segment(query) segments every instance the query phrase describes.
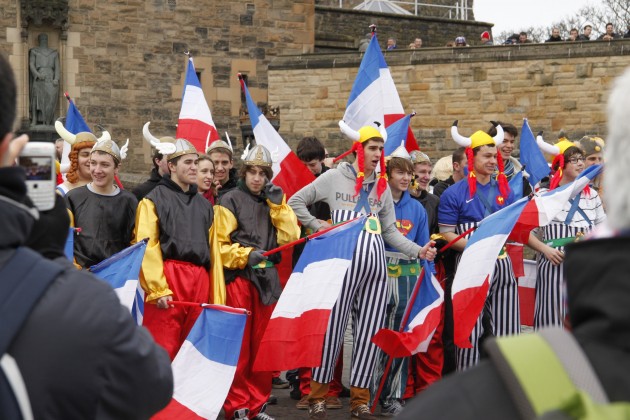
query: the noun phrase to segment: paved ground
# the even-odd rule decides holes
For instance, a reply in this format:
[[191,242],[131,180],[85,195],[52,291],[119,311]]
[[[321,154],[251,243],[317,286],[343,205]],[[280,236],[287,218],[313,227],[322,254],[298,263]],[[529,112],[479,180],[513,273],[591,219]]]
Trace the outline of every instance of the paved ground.
[[[271,392],[278,397],[278,405],[269,406],[267,413],[277,419],[308,419],[308,410],[299,410],[295,408],[296,401],[289,398],[289,389],[275,389]],[[328,410],[328,419],[343,419],[345,420],[350,418],[349,409],[349,398],[340,399],[344,405],[344,408],[335,410]]]

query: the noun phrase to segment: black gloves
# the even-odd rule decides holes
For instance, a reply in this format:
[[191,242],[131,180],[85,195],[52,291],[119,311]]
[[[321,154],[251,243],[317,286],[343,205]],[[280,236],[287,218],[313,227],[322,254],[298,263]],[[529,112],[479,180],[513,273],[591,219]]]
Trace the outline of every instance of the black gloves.
[[264,191],[267,198],[272,203],[277,205],[281,205],[284,194],[281,187],[268,183],[265,187]]
[[252,251],[251,251],[248,257],[248,264],[251,266],[255,266],[262,262],[263,261],[267,260],[267,257],[263,255],[264,251],[260,250],[254,250]]

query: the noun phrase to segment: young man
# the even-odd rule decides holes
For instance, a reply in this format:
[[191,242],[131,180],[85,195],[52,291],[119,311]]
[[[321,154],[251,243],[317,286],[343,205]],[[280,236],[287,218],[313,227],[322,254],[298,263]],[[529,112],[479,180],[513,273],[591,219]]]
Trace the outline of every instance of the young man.
[[[317,178],[330,169],[324,163],[326,156],[326,151],[322,143],[315,137],[304,137],[297,145],[296,153],[298,157],[309,169]],[[326,407],[329,409],[339,409],[343,407],[339,397],[343,389],[341,378],[343,370],[343,358],[339,357],[335,369],[335,373],[328,393],[326,396]],[[308,396],[310,392],[311,368],[300,368],[298,373],[299,381],[300,401],[295,405],[299,409],[308,409]],[[330,207],[324,202],[317,202],[308,207],[309,212],[320,221],[329,221],[331,216]],[[293,259],[294,267],[305,246],[301,244],[294,248]],[[302,227],[301,235],[306,236],[314,232],[310,229]]]
[[574,42],[579,40],[579,36],[577,28],[571,28],[570,31],[570,35],[568,40],[566,41]]
[[614,32],[614,28],[612,23],[607,23],[606,26],[606,32],[598,37],[598,40],[610,41],[612,40],[621,38],[622,37],[618,34]]
[[[342,163],[336,168],[328,171],[293,196],[289,203],[304,226],[315,231],[331,226],[308,213],[308,206],[319,201],[324,201],[330,206],[333,223],[339,223],[363,215],[372,215],[368,225],[373,225],[375,229],[364,230],[359,236],[357,250],[344,279],[342,290],[332,310],[325,338],[321,365],[313,370],[309,400],[309,417],[314,418],[326,418],[325,399],[341,347],[349,316],[353,317],[354,341],[352,363],[350,408],[352,418],[373,419],[368,405],[370,398],[369,387],[377,348],[369,340],[382,325],[386,307],[387,287],[387,276],[384,252],[384,241],[411,258],[426,258],[432,260],[436,254],[431,242],[422,247],[407,239],[396,229],[394,209],[390,191],[387,186],[383,153],[384,143],[383,135],[375,127],[365,126],[357,132],[349,128],[344,122],[339,122],[343,132],[354,140],[352,151],[356,151],[357,159],[354,164]],[[381,175],[377,176],[375,171],[380,165]]]
[[[156,345],[144,329],[136,325],[110,286],[88,273],[69,267],[57,275],[32,308],[2,356],[2,367],[13,365],[22,384],[22,402],[29,402],[32,418],[38,419],[51,418],[75,419],[100,418],[149,418],[170,402],[173,386],[172,372],[166,353]],[[18,249],[24,245],[35,224],[38,213],[27,196],[24,168],[11,165],[28,140],[28,136],[23,135],[13,140],[12,128],[15,121],[17,91],[14,80],[14,73],[4,55],[0,54],[0,165],[0,270],[5,270]],[[14,303],[21,292],[17,289],[8,293],[3,291],[3,297],[10,296]],[[33,256],[32,266],[48,263],[42,256]],[[2,321],[3,337],[12,328],[4,316]],[[2,417],[14,419],[22,417],[16,406],[14,412]],[[10,280],[5,272],[0,281],[4,286]],[[3,404],[0,413],[6,413],[12,404]],[[67,215],[65,225],[60,229],[65,235],[69,225]],[[32,279],[20,278],[21,285],[28,285]],[[11,321],[16,320],[16,310],[11,310]],[[3,396],[7,385],[3,379]]]
[[556,27],[554,27],[553,29],[552,27],[552,32],[549,38],[545,41],[546,43],[553,42],[562,42],[563,40],[560,35],[560,29]]
[[[497,147],[502,158],[504,167],[503,172],[509,182],[515,175],[524,169],[518,159],[512,156],[515,148],[516,141],[516,137],[518,137],[518,129],[512,124],[499,121],[495,122],[503,128],[504,136],[503,142]],[[519,196],[515,196],[515,199],[531,194],[531,187],[527,181],[523,181],[523,191],[514,192]],[[488,129],[487,133],[492,137],[497,136],[497,130],[494,125]],[[498,175],[498,170],[497,172],[494,176]]]
[[280,279],[275,264],[280,262],[280,254],[274,254],[268,258],[262,253],[299,239],[299,229],[294,211],[287,205],[282,189],[268,182],[273,177],[271,154],[263,145],[255,145],[245,158],[239,176],[237,187],[221,196],[216,207],[215,224],[221,228],[215,230],[216,239],[222,259],[226,286],[226,305],[248,309],[251,313],[247,320],[234,380],[223,407],[227,419],[241,419],[274,420],[265,412],[272,386],[272,372],[261,372],[252,370],[262,337],[281,291]]
[[[173,360],[200,312],[200,308],[170,307],[168,302],[175,300],[202,303],[208,303],[210,288],[210,230],[213,220],[213,206],[197,192],[196,182],[198,153],[192,144],[184,139],[177,139],[170,149],[162,150],[167,155],[169,174],[165,174],[155,188],[139,203],[136,216],[135,242],[149,237],[142,265],[140,282],[146,294],[144,325],[152,334],[157,342],[165,348]],[[149,140],[156,141],[146,126],[145,137]]]
[[[429,233],[427,221],[427,213],[419,201],[413,199],[408,191],[414,176],[413,166],[410,155],[404,147],[400,146],[388,158],[387,169],[388,183],[394,204],[396,219],[396,227],[404,236],[421,246],[429,241]],[[421,268],[417,258],[410,259],[393,247],[386,246],[385,253],[387,261],[388,275],[387,281],[388,285],[387,311],[385,318],[384,327],[396,331],[400,329],[404,312],[417,281]],[[411,358],[399,358],[394,360],[378,402],[381,406],[381,415],[395,416],[401,412],[406,386],[408,382],[408,372],[411,368],[410,363]],[[379,386],[388,358],[383,352],[379,351],[377,364],[372,379],[371,391],[375,392]],[[425,264],[425,269],[432,269],[429,264]],[[437,370],[441,373],[441,364]]]
[[578,41],[589,41],[592,30],[592,25],[588,24],[586,24],[583,29],[583,33],[578,36]]
[[76,264],[83,268],[88,268],[98,263],[129,246],[132,241],[135,222],[135,214],[138,203],[134,195],[126,190],[121,190],[115,183],[115,177],[119,171],[121,162],[126,156],[127,144],[120,150],[112,140],[105,139],[96,143],[90,153],[90,170],[92,181],[86,185],[69,191],[65,198],[73,221],[72,225],[82,229],[76,232],[74,238],[74,255]]
[[447,179],[443,181],[440,181],[434,186],[433,193],[435,195],[439,198],[446,189],[457,182],[465,178],[465,169],[467,165],[467,157],[465,151],[466,147],[460,147],[453,152],[452,157],[452,162],[453,172],[451,176]]
[[238,178],[236,171],[233,167],[233,151],[231,145],[222,140],[216,140],[206,148],[206,153],[213,162],[215,170],[215,176],[214,180],[217,192],[219,197],[236,187]]
[[[534,319],[534,329],[551,326],[562,326],[565,320],[566,314],[565,308],[566,298],[564,287],[563,267],[565,247],[561,242],[587,234],[594,228],[605,220],[606,216],[603,209],[602,202],[596,190],[587,187],[577,196],[565,204],[563,210],[547,225],[542,228],[542,240],[538,239],[534,234],[530,234],[528,245],[540,254],[537,262],[536,297]],[[573,182],[586,167],[583,151],[567,140],[562,140],[553,147],[545,147],[544,151],[552,150],[555,155],[552,164],[552,168],[555,172],[552,178],[560,177],[559,181],[551,184],[560,186]]]
[[421,151],[413,151],[411,154],[415,184],[410,190],[412,197],[419,201],[426,210],[429,234],[438,233],[437,210],[439,203],[439,198],[433,194],[429,192],[429,184],[431,177],[432,164],[429,157]]
[[[498,133],[494,138],[482,131],[477,131],[469,139],[458,134],[456,120],[451,129],[452,136],[457,143],[467,148],[469,174],[467,180],[463,180],[450,187],[442,194],[438,211],[438,220],[441,233],[447,241],[454,240],[458,235],[475,226],[484,218],[512,203],[514,199],[509,189],[503,170],[502,158],[497,149],[503,139],[503,130],[497,127]],[[494,334],[498,336],[517,334],[520,329],[520,323],[517,286],[509,256],[505,253],[497,259],[494,275],[486,303],[486,307],[494,324]],[[472,349],[457,348],[457,366],[460,371],[473,366],[479,361],[479,339],[485,330],[481,316],[471,334]],[[462,252],[467,242],[467,238],[463,238],[454,243],[453,249]],[[498,162],[499,174],[496,180],[491,177],[497,168]],[[467,269],[458,265],[457,269]]]

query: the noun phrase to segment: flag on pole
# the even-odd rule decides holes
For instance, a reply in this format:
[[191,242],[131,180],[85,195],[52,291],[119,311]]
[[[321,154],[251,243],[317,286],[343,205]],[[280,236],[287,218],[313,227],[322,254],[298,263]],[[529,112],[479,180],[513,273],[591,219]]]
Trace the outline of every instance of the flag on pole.
[[[372,125],[374,121],[382,122],[386,128],[406,115],[390,72],[378,43],[376,33],[374,33],[362,60],[349,97],[343,119],[352,129],[357,130],[366,125]],[[408,126],[405,146],[408,151],[419,150],[414,134]],[[394,148],[398,147],[402,138],[396,138]]]
[[512,177],[509,181],[509,187],[510,191],[513,191],[515,199],[522,198],[523,194],[523,181],[524,183],[523,171],[520,171],[515,174]]
[[247,107],[256,143],[261,145],[268,149],[272,155],[274,161],[272,167],[274,176],[271,181],[282,188],[288,199],[295,193],[305,186],[314,181],[315,177],[290,148],[256,105],[251,97],[244,80],[239,73],[239,78],[244,95],[245,94]]
[[91,267],[90,270],[93,274],[110,284],[118,296],[122,305],[128,308],[138,325],[142,325],[144,305],[144,293],[139,284],[138,278],[146,247],[146,240],[143,240],[115,254],[109,258]]
[[471,348],[469,336],[484,306],[494,272],[496,260],[501,250],[517,220],[528,201],[528,197],[525,197],[483,219],[468,241],[460,260],[452,286],[452,296],[454,327],[454,344],[462,348]]
[[300,367],[315,367],[320,365],[324,339],[331,311],[339,296],[345,275],[351,263],[360,233],[365,225],[366,217],[361,217],[354,221],[308,241],[300,258],[273,312],[262,340],[254,366],[254,370],[284,370]]
[[152,420],[191,419],[214,419],[218,417],[233,380],[240,352],[247,315],[206,307],[201,313],[172,363],[174,382],[173,398],[166,408],[154,416]]
[[537,144],[536,139],[528,123],[528,119],[524,119],[521,132],[520,147],[520,158],[521,162],[525,167],[529,175],[529,182],[533,188],[544,178],[550,174],[550,168],[542,152]]
[[378,346],[391,357],[397,358],[410,356],[420,352],[426,352],[434,333],[440,322],[442,308],[444,300],[444,293],[438,281],[430,269],[423,268],[423,275],[418,281],[420,282],[419,289],[415,300],[408,303],[410,312],[407,324],[399,332],[383,328],[372,338],[372,342]]
[[533,197],[525,197],[484,219],[468,242],[460,260],[459,267],[467,268],[457,270],[453,283],[452,292],[454,327],[454,343],[461,348],[470,347],[469,336],[483,308],[494,272],[495,263],[502,246],[508,238],[523,243],[527,243],[532,228],[548,225],[563,208],[568,200],[578,195],[602,169],[599,164],[586,169],[574,182]]
[[547,191],[542,194],[537,194],[527,205],[522,212],[510,235],[510,239],[525,244],[527,244],[531,230],[537,227],[548,225],[562,210],[568,200],[576,196],[602,171],[602,165],[593,165],[583,171],[575,181],[550,191]]
[[[65,96],[69,104],[64,127],[73,134],[76,134],[80,132],[92,132],[85,121],[77,107],[66,92]],[[71,150],[71,145],[64,141],[60,165],[61,166],[64,179],[65,179],[65,173],[70,168],[69,154]]]
[[205,153],[205,147],[209,132],[210,134],[210,142],[220,139],[213,120],[210,109],[206,100],[199,80],[194,67],[193,58],[189,57],[188,61],[181,107],[176,134],[176,138],[183,138],[189,140],[199,152]]
[[416,114],[408,114],[386,127],[387,137],[384,147],[384,152],[385,156],[390,156],[401,144],[405,144],[405,149],[408,136],[411,117]]

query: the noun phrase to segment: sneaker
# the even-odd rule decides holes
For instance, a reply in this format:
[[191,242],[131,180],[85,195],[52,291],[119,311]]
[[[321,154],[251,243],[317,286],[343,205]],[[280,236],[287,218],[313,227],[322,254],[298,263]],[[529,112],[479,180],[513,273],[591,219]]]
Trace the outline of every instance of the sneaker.
[[327,396],[325,400],[327,410],[328,409],[341,409],[343,406],[339,398],[335,396]]
[[325,401],[320,401],[313,404],[309,404],[309,419],[327,419],[326,405]]
[[377,419],[377,417],[371,414],[370,409],[367,404],[362,404],[358,406],[353,410],[351,410],[351,418],[356,419],[378,420]]
[[302,410],[304,410],[309,409],[309,405],[308,394],[303,396],[302,397],[298,403],[296,403],[296,408]]
[[278,377],[274,377],[272,380],[272,387],[276,389],[285,389],[289,387],[289,382],[282,379],[283,378]]
[[398,400],[394,400],[390,402],[382,405],[381,410],[381,416],[388,417],[392,417],[396,416],[402,412],[403,408],[403,404]]
[[270,405],[277,405],[278,403],[278,399],[275,395],[271,394],[268,399],[267,404]]
[[234,413],[233,419],[236,420],[249,420],[248,417],[249,409],[245,408],[237,410]]
[[274,420],[276,419],[272,417],[263,411],[261,411],[252,419],[255,420]]

